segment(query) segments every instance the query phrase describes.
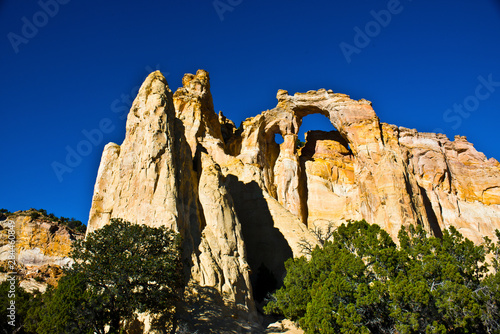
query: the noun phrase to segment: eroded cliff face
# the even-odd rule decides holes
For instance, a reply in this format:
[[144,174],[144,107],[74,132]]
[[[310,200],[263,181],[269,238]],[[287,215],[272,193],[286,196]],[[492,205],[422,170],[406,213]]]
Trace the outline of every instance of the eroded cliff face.
[[[270,271],[279,283],[285,273],[283,263],[288,257],[301,255],[300,240],[316,243],[308,228],[315,226],[338,225],[350,219],[363,219],[378,224],[395,237],[402,226],[422,224],[430,233],[438,236],[451,224],[468,238],[480,243],[483,236],[494,237],[494,230],[500,227],[500,165],[496,160],[487,158],[461,136],[452,141],[440,134],[424,133],[380,122],[369,101],[351,99],[346,95],[323,90],[292,94],[278,90],[276,107],[244,121],[238,130],[223,114],[214,112],[208,72],[201,70],[195,74],[185,74],[182,87],[173,94],[159,71],[150,74],[142,86],[128,116],[126,137],[122,145],[110,143],[105,147],[98,173],[88,227],[89,232],[101,227],[115,217],[152,226],[167,225],[183,235],[186,276],[194,286],[213,288],[239,316],[255,321],[256,315],[252,286],[262,278],[261,271]],[[303,118],[311,114],[322,114],[338,131],[327,132],[313,131],[307,133],[305,146],[301,149],[295,144]],[[279,146],[273,138],[279,132],[285,141]]]
[[[38,290],[45,291],[47,284],[56,285],[63,272],[62,268],[74,261],[69,257],[73,242],[84,237],[82,233],[73,230],[59,223],[51,221],[45,217],[33,218],[29,215],[34,211],[19,211],[8,216],[0,217],[0,281],[6,280],[8,272],[17,272],[22,287],[30,291]],[[16,263],[15,270],[11,268],[9,260],[12,260],[12,247],[11,240],[15,240],[15,259]],[[13,230],[15,237],[11,236]]]
[[[219,164],[214,160],[219,158],[217,154],[206,154],[219,151],[223,146],[218,117],[213,110],[209,88],[208,73],[200,70],[196,76],[186,75],[183,81],[186,86],[173,95],[160,71],[152,73],[142,85],[127,118],[126,137],[122,145],[108,144],[104,150],[96,182],[88,226],[89,233],[109,223],[111,218],[118,217],[132,222],[154,226],[166,225],[182,234],[186,278],[192,291],[187,292],[191,296],[204,287],[214,288],[232,308],[235,316],[256,320],[256,315],[242,230]],[[217,125],[217,132],[210,129],[213,124]],[[177,117],[174,103],[177,107]]]

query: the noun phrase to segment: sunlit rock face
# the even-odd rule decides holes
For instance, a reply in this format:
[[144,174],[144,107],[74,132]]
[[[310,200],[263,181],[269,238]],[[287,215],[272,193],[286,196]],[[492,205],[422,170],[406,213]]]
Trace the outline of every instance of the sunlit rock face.
[[[143,84],[128,115],[126,136],[122,145],[110,143],[105,147],[97,176],[88,227],[89,232],[106,225],[115,217],[142,224],[171,227],[182,233],[186,276],[193,286],[213,288],[238,316],[251,320],[257,319],[253,291],[263,270],[271,272],[278,284],[285,274],[283,262],[289,257],[301,255],[300,241],[316,242],[308,229],[314,226],[338,225],[351,219],[365,219],[384,228],[395,238],[402,226],[421,225],[438,237],[446,227],[453,225],[468,238],[480,243],[483,236],[494,237],[494,230],[500,227],[500,165],[496,160],[487,158],[461,136],[452,141],[440,134],[424,133],[380,122],[369,101],[351,99],[346,95],[323,90],[292,94],[278,90],[276,107],[244,121],[238,128],[220,112],[216,114],[213,105],[208,72],[200,70],[195,74],[185,74],[182,87],[172,93],[163,75],[158,71],[150,74]],[[297,140],[302,118],[312,114],[320,114],[336,128],[333,132],[311,131],[307,133],[305,147],[298,147]],[[283,143],[276,144],[275,134],[283,136]]]
[[350,219],[357,220],[362,218],[361,214],[355,209],[359,207],[359,199],[358,188],[355,183],[354,172],[354,157],[347,144],[338,131],[327,132],[317,131],[308,131],[306,135],[306,145],[301,149],[300,160],[306,175],[305,179],[307,188],[307,222],[309,226],[319,225],[338,224]]
[[[82,233],[75,231],[64,225],[50,220],[46,217],[32,218],[29,214],[35,211],[20,211],[8,216],[0,216],[0,281],[6,280],[8,272],[17,272],[22,287],[30,291],[38,290],[45,291],[47,284],[56,285],[63,272],[62,268],[70,265],[73,261],[70,257],[73,242],[84,237]],[[12,258],[12,247],[11,240],[15,240],[15,270],[9,265]],[[14,232],[15,238],[10,237],[9,231]]]
[[[221,168],[207,152],[217,152],[217,146],[224,147],[218,117],[214,112],[208,87],[208,73],[200,70],[196,76],[186,75],[183,81],[185,85],[175,95],[171,92],[163,75],[158,71],[149,75],[141,87],[128,116],[126,137],[122,145],[109,144],[105,147],[96,182],[88,226],[89,232],[108,224],[111,218],[119,217],[134,223],[145,224],[149,226],[167,226],[182,234],[186,278],[200,285],[215,288],[227,302],[236,305],[235,312],[251,319],[256,318],[245,248],[239,221],[233,207],[231,195],[226,188]],[[179,108],[177,115],[174,104]],[[216,126],[213,132],[209,126]]]

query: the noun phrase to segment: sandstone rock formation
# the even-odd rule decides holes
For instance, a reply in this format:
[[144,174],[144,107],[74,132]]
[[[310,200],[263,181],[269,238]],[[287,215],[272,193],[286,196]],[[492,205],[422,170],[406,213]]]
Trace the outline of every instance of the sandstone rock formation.
[[[239,128],[222,114],[214,112],[208,73],[200,69],[196,74],[185,74],[181,88],[173,94],[159,71],[150,74],[142,86],[128,116],[126,137],[122,145],[108,144],[104,150],[96,182],[88,226],[89,233],[108,223],[113,216],[152,226],[166,225],[182,233],[186,273],[194,292],[209,288],[217,292],[233,312],[233,316],[253,321],[258,319],[254,299],[257,295],[262,271],[269,271],[278,282],[284,277],[284,262],[288,257],[301,255],[300,240],[316,241],[307,228],[331,224],[338,225],[350,219],[363,219],[378,224],[395,237],[402,226],[422,224],[430,233],[439,236],[445,228],[453,225],[468,238],[480,243],[483,236],[494,237],[494,230],[500,227],[500,164],[478,152],[463,136],[451,141],[442,134],[424,133],[380,122],[369,101],[351,99],[346,95],[323,89],[290,95],[284,90],[277,91],[277,106],[243,122]],[[313,131],[307,133],[305,146],[300,148],[295,144],[303,118],[312,114],[322,114],[338,131],[327,132]],[[274,136],[279,133],[285,139],[281,146],[275,142]]]
[[[183,248],[187,271],[186,276],[201,286],[215,287],[228,303],[235,305],[235,315],[243,316],[250,320],[256,319],[244,242],[241,233],[241,225],[234,210],[231,197],[225,186],[220,166],[213,161],[218,155],[211,157],[204,152],[218,152],[223,143],[219,124],[218,131],[213,131],[207,126],[215,121],[218,126],[218,116],[214,113],[208,86],[208,73],[199,70],[197,77],[187,74],[183,80],[185,87],[177,92],[174,97],[161,73],[155,72],[148,77],[141,87],[128,116],[126,138],[122,145],[108,144],[105,148],[98,173],[88,227],[90,232],[108,223],[112,217],[119,217],[135,223],[142,223],[151,226],[165,225],[180,232],[183,238]],[[176,118],[174,103],[184,112],[182,117]]]
[[62,274],[61,268],[71,263],[72,259],[69,257],[72,243],[77,239],[84,238],[82,234],[71,229],[59,223],[51,221],[42,217],[34,219],[30,215],[30,211],[20,211],[3,218],[0,222],[0,263],[3,268],[0,278],[3,281],[6,277],[6,273],[9,272],[7,264],[11,254],[11,248],[9,242],[9,236],[10,222],[14,222],[15,238],[15,259],[17,264],[16,271],[20,277],[22,286],[30,291],[36,289],[44,291],[47,284],[56,285],[58,280]]

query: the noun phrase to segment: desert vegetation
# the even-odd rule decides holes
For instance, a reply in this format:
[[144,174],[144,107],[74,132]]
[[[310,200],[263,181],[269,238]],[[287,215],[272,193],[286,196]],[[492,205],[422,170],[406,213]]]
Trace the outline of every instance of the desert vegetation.
[[[76,231],[81,233],[85,233],[87,226],[80,221],[74,218],[60,217],[57,216],[53,213],[49,213],[44,209],[36,209],[32,208],[27,211],[23,211],[22,214],[28,213],[32,219],[39,219],[46,220],[64,225]],[[5,219],[10,216],[15,216],[19,213],[14,212],[10,212],[9,210],[2,208],[0,211],[0,220]]]
[[[120,333],[134,325],[138,314],[148,312],[152,319],[152,326],[162,332],[172,327],[172,317],[183,285],[178,234],[164,227],[156,228],[134,224],[113,218],[112,223],[88,235],[86,239],[75,241],[71,255],[75,262],[71,267],[66,269],[56,288],[50,288],[44,293],[29,294],[18,285],[16,289],[16,300],[17,317],[15,333],[55,334],[84,333]],[[0,302],[3,313],[9,300],[6,293],[1,293]],[[10,283],[6,281],[0,287],[0,292],[8,289]],[[5,324],[2,330],[13,331],[12,327]]]
[[[500,272],[500,244],[485,237],[482,244],[476,245],[451,227],[439,238],[430,235],[420,226],[401,229],[396,243],[380,226],[362,221],[349,221],[335,229],[331,225],[325,230],[316,228],[312,232],[318,239],[318,245],[303,242],[304,256],[287,260],[285,264],[287,273],[281,288],[266,297],[267,304],[264,308],[266,313],[285,317],[295,322],[307,333],[500,333]],[[146,312],[152,315],[151,327],[160,332],[176,332],[175,314],[184,286],[179,235],[166,227],[156,228],[134,224],[114,218],[112,223],[88,235],[86,239],[75,241],[71,255],[75,262],[64,274],[56,287],[49,287],[45,293],[29,293],[19,286],[16,287],[16,333],[122,333],[142,324],[136,320],[139,314]],[[0,305],[6,305],[10,282],[0,284]],[[2,323],[2,331],[12,331],[12,327]]]
[[500,287],[499,256],[500,245],[485,237],[483,244],[477,245],[465,238],[453,227],[443,232],[442,238],[431,237],[420,227],[401,228],[398,238],[399,246],[378,225],[371,225],[363,221],[355,221],[324,233],[315,233],[322,238],[320,245],[313,249],[305,247],[308,257],[289,259],[286,263],[287,274],[282,287],[272,295],[265,309],[268,314],[280,314],[296,322],[308,333],[500,333],[499,318]]

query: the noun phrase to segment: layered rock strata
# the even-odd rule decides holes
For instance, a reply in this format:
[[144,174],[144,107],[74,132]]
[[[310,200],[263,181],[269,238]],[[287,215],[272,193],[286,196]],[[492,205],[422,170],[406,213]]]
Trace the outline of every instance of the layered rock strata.
[[[56,285],[58,280],[62,275],[62,268],[72,263],[70,256],[73,241],[83,238],[82,234],[71,229],[66,226],[43,217],[33,218],[29,215],[34,211],[20,211],[8,216],[0,217],[0,267],[0,281],[6,280],[8,272],[16,272],[22,286],[31,291],[36,289],[44,291],[47,284]],[[9,264],[13,254],[16,264],[14,271]],[[11,240],[15,241],[14,255],[12,247]],[[12,226],[14,231],[14,237],[11,236]]]

